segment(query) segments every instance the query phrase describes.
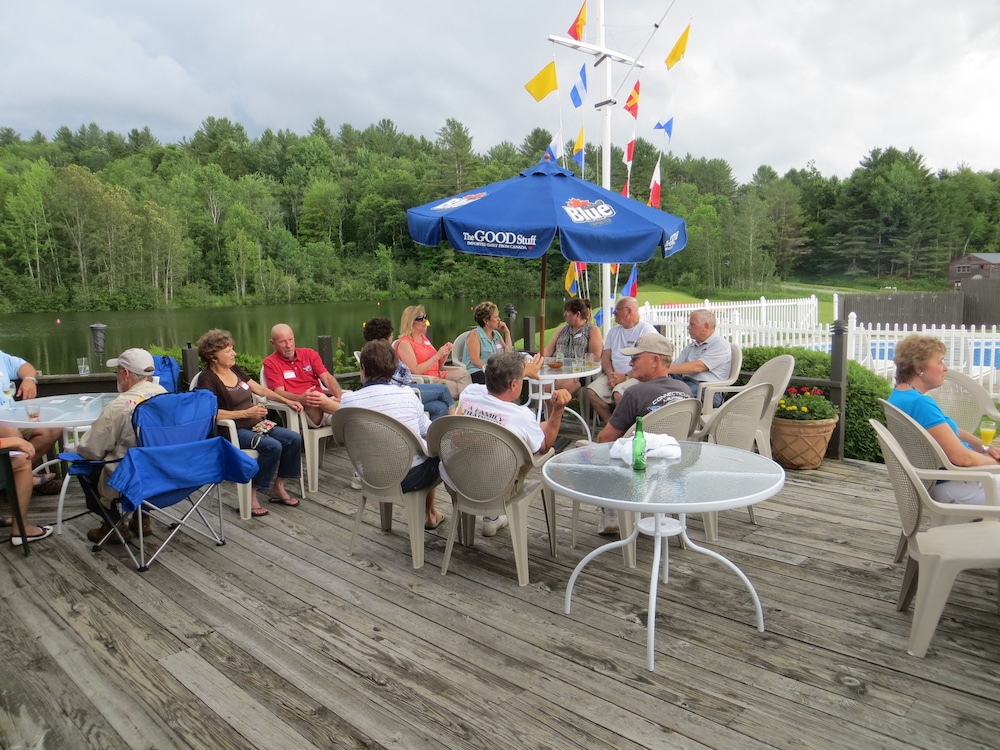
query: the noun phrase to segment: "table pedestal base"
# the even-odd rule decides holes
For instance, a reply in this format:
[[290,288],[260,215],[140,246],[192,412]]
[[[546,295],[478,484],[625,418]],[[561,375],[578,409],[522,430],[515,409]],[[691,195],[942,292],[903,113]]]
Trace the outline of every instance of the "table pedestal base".
[[602,553],[632,544],[640,532],[654,537],[654,551],[651,569],[647,624],[647,669],[654,672],[656,600],[660,577],[665,585],[668,581],[669,572],[667,540],[673,536],[679,536],[691,551],[709,556],[723,564],[738,576],[750,594],[754,605],[758,632],[764,632],[764,620],[759,598],[751,582],[737,566],[721,554],[693,543],[687,535],[685,514],[681,514],[677,520],[663,513],[657,513],[651,516],[636,519],[630,534],[626,537],[597,548],[584,557],[575,568],[568,582],[565,598],[564,613],[569,614],[571,610],[571,598],[576,579],[586,565]]

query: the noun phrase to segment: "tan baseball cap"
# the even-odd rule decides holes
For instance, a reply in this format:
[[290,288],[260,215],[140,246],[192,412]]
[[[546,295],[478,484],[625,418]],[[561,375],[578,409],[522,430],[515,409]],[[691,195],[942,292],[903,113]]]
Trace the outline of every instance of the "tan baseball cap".
[[640,336],[634,347],[622,348],[621,353],[628,356],[633,356],[642,353],[651,353],[673,359],[674,350],[674,346],[672,342],[658,333],[647,333]]

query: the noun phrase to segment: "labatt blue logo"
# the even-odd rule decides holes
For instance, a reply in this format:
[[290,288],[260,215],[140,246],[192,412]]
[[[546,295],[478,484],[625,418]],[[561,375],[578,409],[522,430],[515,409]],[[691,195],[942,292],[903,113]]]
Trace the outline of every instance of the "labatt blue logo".
[[583,223],[606,222],[616,215],[613,207],[601,200],[592,201],[582,199],[570,198],[563,207],[573,223]]

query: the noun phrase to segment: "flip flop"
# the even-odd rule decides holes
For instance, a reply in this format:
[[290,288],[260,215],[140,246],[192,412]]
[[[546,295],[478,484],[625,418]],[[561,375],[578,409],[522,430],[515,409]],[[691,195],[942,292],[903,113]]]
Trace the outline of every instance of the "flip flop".
[[251,517],[261,517],[265,516],[269,514],[269,510],[260,506],[259,508],[251,508]]
[[278,496],[273,496],[269,498],[269,503],[275,504],[279,504],[290,507],[297,507],[301,502],[295,497],[282,498]]
[[21,546],[25,541],[32,542],[47,538],[53,534],[53,526],[40,526],[41,532],[33,535],[29,535],[25,538],[20,535],[15,536],[11,536],[10,541],[13,546]]
[[437,512],[436,521],[433,523],[425,523],[425,530],[433,530],[437,528],[442,524],[445,519],[444,513]]

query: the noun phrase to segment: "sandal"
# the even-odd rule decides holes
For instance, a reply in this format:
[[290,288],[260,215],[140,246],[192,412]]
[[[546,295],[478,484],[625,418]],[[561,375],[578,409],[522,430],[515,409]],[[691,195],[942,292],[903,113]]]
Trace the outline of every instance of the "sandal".
[[296,498],[290,496],[286,498],[283,498],[279,496],[271,496],[269,499],[269,503],[280,504],[290,507],[297,507],[301,502]]
[[251,508],[251,517],[261,517],[265,516],[269,514],[269,510],[260,506],[255,508]]
[[444,514],[440,512],[436,512],[436,519],[434,523],[425,522],[425,530],[433,530],[437,528],[442,524],[445,519]]

